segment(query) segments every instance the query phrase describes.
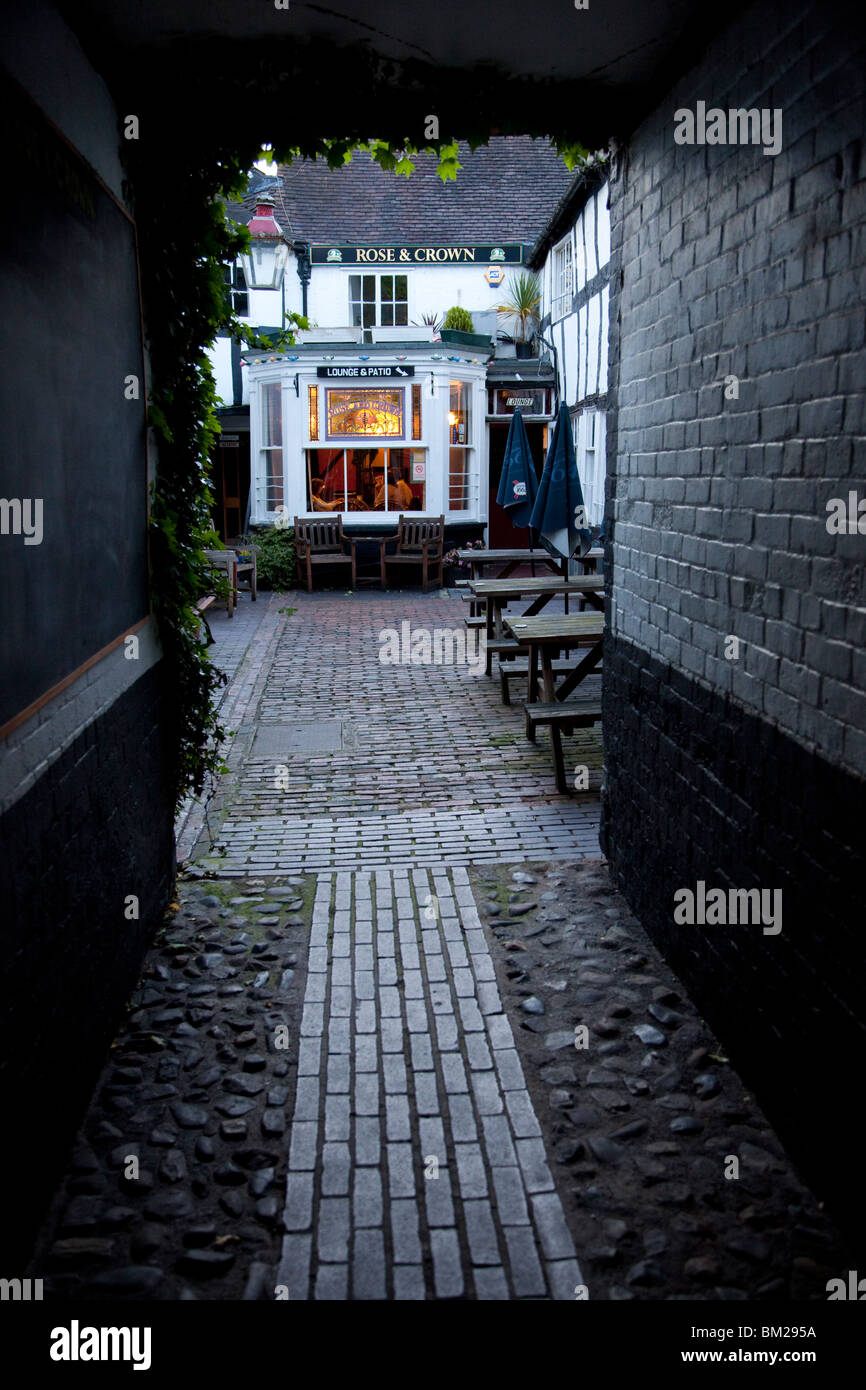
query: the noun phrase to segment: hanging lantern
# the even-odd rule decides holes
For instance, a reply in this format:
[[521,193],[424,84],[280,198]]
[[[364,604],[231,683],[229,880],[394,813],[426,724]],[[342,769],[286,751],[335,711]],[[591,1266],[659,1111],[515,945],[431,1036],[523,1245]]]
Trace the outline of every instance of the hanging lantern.
[[248,226],[251,239],[250,251],[242,255],[241,259],[248,287],[256,289],[279,289],[288,262],[289,246],[274,216],[275,199],[267,193],[258,198],[255,214]]

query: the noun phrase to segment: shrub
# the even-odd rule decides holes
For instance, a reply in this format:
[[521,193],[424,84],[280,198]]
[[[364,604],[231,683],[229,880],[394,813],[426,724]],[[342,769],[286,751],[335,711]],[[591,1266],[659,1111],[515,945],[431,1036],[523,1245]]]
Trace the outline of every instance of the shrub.
[[468,310],[460,306],[452,306],[447,312],[442,327],[447,330],[461,331],[470,333],[474,332],[474,327],[472,317]]
[[287,591],[294,587],[296,572],[296,560],[294,529],[268,526],[243,539],[257,546],[258,551],[257,560],[257,583],[260,588],[278,591]]

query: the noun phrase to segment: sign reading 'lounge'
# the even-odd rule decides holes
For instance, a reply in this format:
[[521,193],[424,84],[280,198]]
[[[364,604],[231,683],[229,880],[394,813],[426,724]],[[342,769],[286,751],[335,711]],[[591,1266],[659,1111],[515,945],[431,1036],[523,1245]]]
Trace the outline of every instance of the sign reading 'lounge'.
[[456,264],[484,265],[491,263],[521,264],[523,260],[523,247],[519,244],[499,245],[465,245],[433,246],[408,245],[363,247],[343,245],[337,246],[311,246],[312,265],[334,264],[351,265],[373,264],[422,265]]
[[414,366],[392,365],[349,365],[345,366],[317,366],[317,377],[331,379],[394,379],[414,377],[415,371]]

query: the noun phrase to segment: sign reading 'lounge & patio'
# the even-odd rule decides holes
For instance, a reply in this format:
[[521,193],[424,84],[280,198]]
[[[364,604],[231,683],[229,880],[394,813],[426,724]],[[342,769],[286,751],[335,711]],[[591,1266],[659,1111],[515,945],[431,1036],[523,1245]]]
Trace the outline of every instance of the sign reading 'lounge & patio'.
[[331,379],[354,379],[365,378],[388,379],[413,377],[415,373],[414,365],[405,366],[401,365],[349,365],[345,366],[317,366],[317,377]]

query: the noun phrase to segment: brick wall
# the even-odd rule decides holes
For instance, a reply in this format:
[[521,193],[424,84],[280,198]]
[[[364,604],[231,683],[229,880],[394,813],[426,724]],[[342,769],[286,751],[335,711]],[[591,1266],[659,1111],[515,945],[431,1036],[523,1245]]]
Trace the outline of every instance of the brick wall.
[[[6,1120],[7,1138],[0,1154],[0,1189],[14,1196],[4,1215],[3,1247],[8,1263],[26,1252],[43,1204],[50,1196],[124,1004],[171,889],[174,861],[171,801],[160,722],[161,665],[150,669],[72,744],[35,785],[0,820],[0,901],[3,907],[0,961],[5,1000],[0,1026],[0,1108]],[[139,920],[124,917],[126,896],[139,896]]]
[[[605,670],[607,784],[604,841],[615,875],[724,1038],[820,1190],[856,1192],[858,1168],[844,1138],[850,1063],[864,1059],[862,907],[864,774],[866,770],[866,537],[828,534],[826,502],[856,489],[866,497],[863,385],[866,380],[866,173],[863,22],[840,5],[796,2],[753,5],[714,42],[630,138],[611,184],[613,238],[610,368],[617,410],[608,435],[608,507],[614,530],[607,561],[613,579]],[[759,927],[674,927],[673,892],[702,878],[710,885],[784,888],[784,926],[780,937],[763,936]],[[753,146],[674,144],[674,111],[707,107],[782,108],[782,150],[774,157]],[[726,660],[725,641],[739,637],[739,658]]]

